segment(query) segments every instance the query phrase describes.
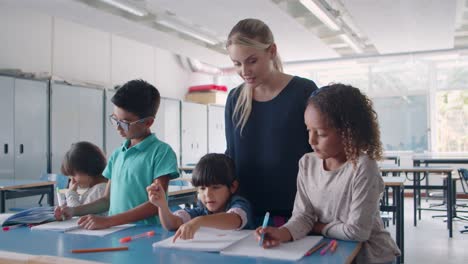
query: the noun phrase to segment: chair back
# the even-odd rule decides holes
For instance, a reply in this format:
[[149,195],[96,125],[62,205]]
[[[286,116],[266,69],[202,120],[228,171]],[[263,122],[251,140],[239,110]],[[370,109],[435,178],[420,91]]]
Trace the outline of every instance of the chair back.
[[54,181],[57,183],[54,185],[60,189],[63,189],[68,188],[69,177],[66,176],[61,174],[48,173],[44,173],[40,176],[40,180],[49,181]]
[[468,169],[463,168],[459,168],[458,171],[459,174],[462,187],[465,194],[468,194]]

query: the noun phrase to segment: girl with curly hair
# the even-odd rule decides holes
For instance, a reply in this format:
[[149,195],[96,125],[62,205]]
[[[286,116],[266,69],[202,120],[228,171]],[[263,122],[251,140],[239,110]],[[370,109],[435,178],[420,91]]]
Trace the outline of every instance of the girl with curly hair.
[[376,112],[373,109],[371,100],[354,87],[341,84],[332,84],[313,92],[308,101],[304,116],[309,135],[309,144],[315,152],[305,154],[299,162],[299,171],[297,179],[297,190],[292,217],[285,225],[279,228],[270,227],[264,228],[259,227],[256,231],[257,239],[265,233],[264,248],[273,247],[280,243],[303,238],[310,232],[337,239],[363,242],[363,246],[356,259],[357,263],[392,263],[400,253],[398,247],[384,227],[379,211],[379,202],[384,186],[376,161],[381,158],[382,150]]

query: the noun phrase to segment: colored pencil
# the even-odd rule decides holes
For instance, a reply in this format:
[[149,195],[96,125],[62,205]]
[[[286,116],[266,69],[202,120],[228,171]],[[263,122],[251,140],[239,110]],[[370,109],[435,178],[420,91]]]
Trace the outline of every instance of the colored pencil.
[[77,249],[70,251],[73,253],[87,253],[102,252],[113,251],[117,251],[128,250],[128,247],[112,247],[108,248],[99,248],[81,249]]

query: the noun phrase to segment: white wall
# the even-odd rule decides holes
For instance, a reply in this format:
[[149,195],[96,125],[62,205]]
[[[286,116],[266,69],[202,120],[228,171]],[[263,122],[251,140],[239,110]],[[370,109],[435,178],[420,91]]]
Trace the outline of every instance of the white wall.
[[106,85],[110,83],[111,79],[110,69],[111,51],[111,34],[103,32],[74,23],[57,18],[54,18],[53,23],[54,28],[53,35],[53,61],[52,68],[53,74],[65,79],[70,79],[79,80]]
[[45,15],[13,9],[9,9],[2,7],[0,10],[0,68],[18,68],[24,71],[45,72],[51,72],[52,30],[52,17]]
[[112,85],[120,85],[131,79],[143,79],[153,84],[155,83],[154,79],[155,73],[155,63],[154,48],[148,45],[131,40],[116,35],[112,35],[112,40],[112,76]]
[[179,65],[173,53],[148,44],[129,39],[116,34],[103,31],[49,15],[16,7],[2,6],[0,10],[0,41],[1,45],[0,54],[0,69],[10,68],[20,69],[25,72],[45,72],[69,80],[83,81],[103,85],[109,87],[120,84],[132,79],[141,78],[155,85],[164,97],[183,99],[188,86],[202,84],[214,83],[213,76],[190,72]]

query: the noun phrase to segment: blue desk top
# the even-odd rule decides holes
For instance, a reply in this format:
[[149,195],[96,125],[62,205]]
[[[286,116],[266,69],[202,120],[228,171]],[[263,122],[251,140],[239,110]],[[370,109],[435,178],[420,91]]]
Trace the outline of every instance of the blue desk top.
[[[182,250],[158,248],[153,248],[152,244],[157,241],[167,238],[175,233],[166,231],[160,227],[150,226],[138,226],[136,227],[124,230],[102,237],[69,234],[50,231],[31,231],[26,227],[17,228],[6,232],[0,231],[0,250],[37,255],[45,255],[58,256],[113,263],[176,263],[180,264],[211,263],[236,264],[269,264],[292,263],[287,261],[281,261],[262,258],[255,258],[224,256],[217,253],[199,252]],[[347,263],[351,256],[355,256],[360,248],[358,242],[340,241],[335,253],[322,256],[316,252],[310,256],[302,258],[298,263]],[[124,245],[128,246],[130,250],[126,251],[73,254],[69,251],[73,249],[115,247]],[[125,244],[119,244],[119,238],[138,234],[155,229],[156,235],[149,238],[141,238]]]

